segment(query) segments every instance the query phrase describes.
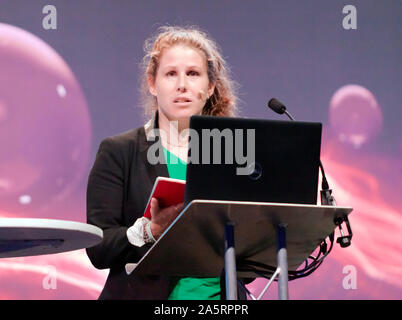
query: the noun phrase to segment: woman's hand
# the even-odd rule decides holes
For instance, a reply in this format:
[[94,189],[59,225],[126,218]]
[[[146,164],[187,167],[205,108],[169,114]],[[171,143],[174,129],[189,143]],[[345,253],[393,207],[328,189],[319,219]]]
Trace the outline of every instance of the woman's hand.
[[150,207],[151,214],[151,226],[150,226],[153,237],[157,240],[162,234],[178,215],[184,207],[184,203],[180,203],[180,204],[164,208],[159,208],[159,204],[157,198],[151,198],[151,209]]

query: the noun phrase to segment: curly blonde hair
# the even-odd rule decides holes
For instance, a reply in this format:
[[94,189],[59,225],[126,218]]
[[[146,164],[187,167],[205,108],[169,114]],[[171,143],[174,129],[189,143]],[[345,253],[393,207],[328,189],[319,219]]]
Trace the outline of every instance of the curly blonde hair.
[[235,116],[237,109],[237,97],[235,93],[235,87],[238,84],[229,78],[229,70],[220,52],[216,43],[206,33],[195,27],[163,26],[158,29],[159,32],[154,36],[146,40],[144,46],[145,55],[142,62],[142,67],[143,71],[141,87],[142,105],[145,109],[146,116],[151,116],[157,108],[157,103],[156,98],[149,93],[148,83],[148,79],[155,80],[160,60],[164,50],[178,44],[184,44],[197,49],[204,53],[207,61],[207,69],[209,82],[215,84],[215,88],[213,93],[207,100],[202,112],[203,115],[226,116]]

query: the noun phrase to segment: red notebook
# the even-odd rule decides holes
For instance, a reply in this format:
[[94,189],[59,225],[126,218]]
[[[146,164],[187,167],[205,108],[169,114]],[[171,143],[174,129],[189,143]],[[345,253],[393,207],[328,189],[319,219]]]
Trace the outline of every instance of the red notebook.
[[152,198],[157,198],[159,202],[159,205],[161,208],[179,204],[180,203],[184,202],[185,187],[186,181],[184,180],[170,178],[164,177],[157,177],[155,182],[144,213],[144,217],[151,219],[150,204]]

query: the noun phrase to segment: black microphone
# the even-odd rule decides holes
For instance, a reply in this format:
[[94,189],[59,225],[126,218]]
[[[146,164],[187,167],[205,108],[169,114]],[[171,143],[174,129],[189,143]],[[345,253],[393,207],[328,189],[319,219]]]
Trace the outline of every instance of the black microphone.
[[283,114],[286,110],[286,108],[280,101],[275,98],[273,98],[269,100],[268,105],[272,110],[279,114]]
[[[322,181],[322,189],[321,193],[322,197],[321,201],[323,205],[329,205],[336,206],[335,200],[333,196],[331,195],[332,191],[329,187],[321,160],[320,159],[319,164],[323,178]],[[295,120],[290,114],[287,110],[286,106],[281,102],[275,98],[271,98],[268,103],[268,107],[278,114],[284,114],[284,113],[288,116],[290,120],[295,121]]]
[[[347,215],[342,217],[338,217],[334,219],[334,223],[338,226],[341,236],[337,238],[337,243],[343,248],[350,246],[352,237],[353,235]],[[319,166],[321,170],[322,175],[321,198],[321,204],[323,205],[336,206],[336,202],[334,196],[332,195],[332,191],[329,187],[321,160],[319,160]],[[295,120],[287,111],[285,105],[275,98],[271,98],[268,103],[268,107],[272,109],[275,113],[281,114],[285,113],[289,118],[290,120],[295,121]],[[344,221],[348,231],[347,235],[344,234],[341,225]],[[325,254],[326,250],[326,242],[324,246],[319,249]],[[334,238],[334,231],[330,236],[331,244],[331,248]]]
[[272,109],[275,112],[279,114],[283,114],[284,113],[291,119],[289,120],[295,121],[295,120],[290,114],[287,110],[285,105],[275,98],[271,98],[268,103],[268,107]]

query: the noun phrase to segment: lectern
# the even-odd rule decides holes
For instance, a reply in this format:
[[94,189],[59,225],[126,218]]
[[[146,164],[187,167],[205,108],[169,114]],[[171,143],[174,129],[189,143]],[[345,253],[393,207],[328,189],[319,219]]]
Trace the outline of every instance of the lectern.
[[241,265],[243,261],[251,261],[268,265],[278,267],[279,279],[278,293],[280,299],[288,299],[287,275],[289,270],[296,270],[317,247],[324,240],[333,232],[336,227],[335,221],[345,218],[353,209],[348,207],[320,206],[312,205],[235,201],[193,200],[185,208],[158,240],[142,258],[136,266],[133,272],[137,274],[176,276],[189,277],[219,277],[225,267],[228,299],[236,299],[236,277],[246,278],[257,277],[252,271],[236,270],[236,265]]

